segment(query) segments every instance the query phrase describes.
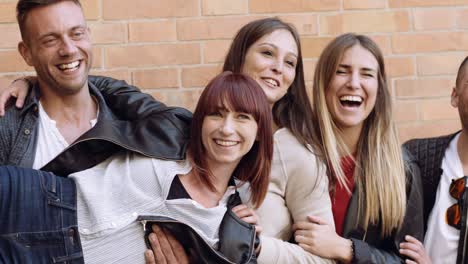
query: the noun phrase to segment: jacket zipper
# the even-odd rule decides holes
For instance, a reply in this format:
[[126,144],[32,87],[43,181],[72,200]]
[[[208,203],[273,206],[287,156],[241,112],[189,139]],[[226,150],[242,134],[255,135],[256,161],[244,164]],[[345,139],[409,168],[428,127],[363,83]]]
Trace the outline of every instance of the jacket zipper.
[[[201,242],[202,240],[204,244],[207,245],[210,250],[215,254],[227,262],[231,264],[236,264],[228,259],[222,255],[221,255],[208,244],[205,240],[201,238]],[[186,225],[182,223],[177,221],[165,220],[156,220],[160,222],[176,223]],[[143,226],[143,230],[146,231],[146,223],[149,221],[145,220],[141,220],[140,222],[141,222]],[[252,257],[252,254],[251,256],[246,263],[248,263]],[[195,233],[199,236],[197,232],[196,231],[192,229]],[[190,225],[189,227],[191,228]],[[255,235],[254,236],[255,238]]]

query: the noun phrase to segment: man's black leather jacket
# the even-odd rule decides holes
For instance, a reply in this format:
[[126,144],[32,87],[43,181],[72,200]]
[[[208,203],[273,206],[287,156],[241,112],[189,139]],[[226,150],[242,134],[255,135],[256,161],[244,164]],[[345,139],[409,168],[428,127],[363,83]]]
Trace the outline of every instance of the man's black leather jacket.
[[[443,171],[441,167],[446,150],[452,140],[459,132],[450,135],[432,138],[414,139],[407,142],[404,145],[409,151],[416,161],[421,171],[424,196],[424,229],[426,232],[429,216],[435,203],[438,185]],[[463,264],[468,263],[468,245],[467,241],[468,237],[467,215],[466,211],[468,207],[468,199],[466,199],[467,192],[465,191],[465,199],[462,199],[462,207],[466,213],[461,213],[461,224],[460,235],[457,258],[457,264]]]
[[[407,182],[407,206],[403,224],[400,229],[395,231],[391,236],[381,237],[380,224],[370,224],[365,231],[356,221],[363,218],[358,216],[358,207],[359,195],[356,187],[351,198],[344,224],[343,236],[352,240],[354,244],[354,258],[352,263],[381,264],[400,263],[404,263],[405,259],[399,253],[399,244],[404,241],[404,235],[410,235],[422,241],[423,237],[423,229],[422,225],[423,219],[423,205],[421,183],[419,168],[415,164],[403,149]],[[361,213],[365,210],[361,208]]]
[[[178,160],[184,159],[186,146],[191,118],[191,113],[183,108],[168,107],[153,99],[150,95],[139,92],[137,88],[130,86],[124,82],[100,77],[90,77],[88,84],[91,93],[99,104],[99,113],[97,125],[84,134],[67,148],[57,160],[52,162],[43,169],[62,175],[67,175],[80,169],[82,170],[93,166],[109,157],[117,150],[123,147],[148,156],[156,158]],[[0,119],[0,165],[12,165],[31,168],[35,157],[37,141],[39,119],[38,114],[38,105],[40,94],[38,87],[33,87],[26,98],[24,106],[21,110],[13,106],[7,107],[5,116]]]

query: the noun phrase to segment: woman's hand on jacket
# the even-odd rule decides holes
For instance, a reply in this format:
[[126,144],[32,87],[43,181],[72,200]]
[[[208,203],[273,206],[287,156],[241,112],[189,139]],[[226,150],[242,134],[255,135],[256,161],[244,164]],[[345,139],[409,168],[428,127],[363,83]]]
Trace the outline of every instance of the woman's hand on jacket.
[[299,245],[302,248],[312,254],[325,258],[334,259],[346,263],[350,262],[353,256],[352,241],[341,237],[335,232],[334,228],[321,218],[314,216],[308,216],[306,221],[300,221],[294,224],[293,229],[295,232],[295,240]]
[[145,264],[188,264],[189,260],[187,255],[181,244],[173,237],[171,233],[162,229],[155,224],[152,226],[153,232],[149,235],[149,239],[151,246],[152,250],[145,251]]
[[432,264],[432,263],[425,249],[423,244],[418,240],[412,236],[406,235],[405,238],[406,242],[404,242],[400,243],[400,254],[409,258],[405,262],[405,263],[410,264]]
[[254,225],[257,234],[258,236],[262,232],[262,228],[258,223],[258,217],[254,210],[243,203],[232,208],[232,210],[236,215],[238,217],[245,222]]
[[0,116],[4,115],[6,109],[5,109],[7,101],[12,97],[16,98],[15,106],[18,108],[22,108],[24,104],[25,99],[29,91],[29,85],[31,82],[36,80],[35,77],[26,77],[29,79],[23,78],[17,79],[11,83],[8,87],[0,89]]

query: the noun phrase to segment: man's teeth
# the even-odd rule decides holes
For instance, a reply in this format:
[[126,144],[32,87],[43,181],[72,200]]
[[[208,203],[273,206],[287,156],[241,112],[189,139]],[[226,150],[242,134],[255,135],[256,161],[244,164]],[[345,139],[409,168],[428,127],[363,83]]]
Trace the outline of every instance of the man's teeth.
[[215,139],[215,143],[222,146],[233,146],[239,143],[236,141],[231,141],[221,140],[217,139],[216,141]]
[[356,102],[360,103],[362,102],[362,98],[360,96],[356,96],[346,95],[347,96],[342,96],[340,97],[340,101],[345,101]]
[[63,70],[72,69],[78,66],[81,63],[78,61],[77,61],[70,63],[66,64],[62,64],[58,65],[59,69]]
[[278,86],[277,82],[275,80],[269,79],[264,79],[264,81],[272,85],[273,86]]

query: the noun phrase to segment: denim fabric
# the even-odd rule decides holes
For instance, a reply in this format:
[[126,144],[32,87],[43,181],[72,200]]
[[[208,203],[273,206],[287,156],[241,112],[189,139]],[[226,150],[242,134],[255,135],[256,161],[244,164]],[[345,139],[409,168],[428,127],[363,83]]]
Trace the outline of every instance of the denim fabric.
[[58,177],[51,173],[22,168],[7,166],[1,166],[0,171],[0,263],[19,263],[23,264],[36,263],[84,263],[77,225],[76,200],[76,188],[72,179]]

